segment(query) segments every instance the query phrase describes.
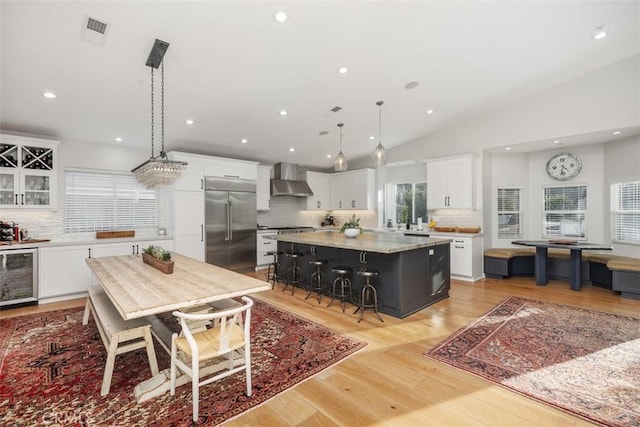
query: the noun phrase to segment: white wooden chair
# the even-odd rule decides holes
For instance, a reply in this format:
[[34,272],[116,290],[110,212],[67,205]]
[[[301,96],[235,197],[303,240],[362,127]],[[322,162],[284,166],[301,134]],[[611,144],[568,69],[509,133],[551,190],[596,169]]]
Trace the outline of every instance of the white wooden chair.
[[[243,304],[239,307],[203,314],[186,313],[174,310],[173,315],[179,320],[182,329],[181,334],[173,333],[171,341],[171,385],[170,394],[175,395],[177,368],[192,379],[193,409],[193,420],[197,422],[199,409],[199,387],[213,382],[244,370],[246,375],[246,388],[247,396],[251,396],[250,318],[253,301],[247,297],[242,297]],[[222,372],[218,370],[206,378],[200,379],[201,367],[207,362],[223,356],[227,357],[226,368]],[[202,321],[211,321],[209,328],[202,328]],[[197,330],[191,329],[190,324],[196,326]]]

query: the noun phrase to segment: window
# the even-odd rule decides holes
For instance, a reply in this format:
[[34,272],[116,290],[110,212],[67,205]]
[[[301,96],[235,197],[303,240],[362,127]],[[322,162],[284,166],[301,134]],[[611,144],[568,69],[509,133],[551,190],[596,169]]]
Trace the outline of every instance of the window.
[[132,175],[112,173],[100,173],[80,171],[67,171],[65,173],[65,232],[71,233],[113,230],[127,228],[131,229],[152,228],[157,228],[158,220],[158,212],[157,191],[147,189],[137,182]]
[[619,243],[627,243],[640,244],[640,181],[611,184],[610,191],[611,219],[611,232],[612,240]]
[[522,237],[522,232],[521,221],[522,215],[520,201],[521,193],[521,189],[517,188],[498,188],[498,206],[497,210],[498,214],[498,238],[517,238]]
[[395,209],[393,215],[396,223],[405,223],[409,221],[416,224],[418,217],[422,217],[425,221],[427,218],[426,190],[426,182],[419,183],[390,184],[394,193],[394,205]]
[[587,186],[569,186],[565,187],[544,187],[544,216],[543,237],[569,237],[586,239],[586,220]]

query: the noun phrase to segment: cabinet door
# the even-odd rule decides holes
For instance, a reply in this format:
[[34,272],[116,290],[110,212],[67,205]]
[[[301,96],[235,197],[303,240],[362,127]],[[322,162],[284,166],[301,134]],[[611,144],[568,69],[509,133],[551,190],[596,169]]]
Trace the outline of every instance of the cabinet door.
[[448,187],[449,173],[448,166],[446,161],[440,161],[436,162],[429,162],[427,165],[427,203],[429,209],[438,209],[447,207],[448,199]]
[[309,210],[326,210],[330,209],[330,174],[308,171],[306,173],[306,181],[310,187],[314,195],[306,198],[307,208]]
[[203,165],[204,176],[235,178],[256,180],[258,171],[257,167],[257,163],[220,158],[212,158],[208,159],[205,159]]
[[471,156],[465,158],[453,159],[448,161],[447,182],[448,194],[449,198],[447,207],[454,208],[473,208],[473,186],[472,177],[473,165]]
[[204,218],[204,192],[188,192],[176,191],[174,199],[174,251],[183,255],[194,258],[201,261],[205,260]]
[[91,273],[84,260],[89,257],[90,245],[79,245],[77,246],[46,247],[38,249],[38,285],[39,289],[38,294],[41,299],[45,298],[62,296],[87,291],[88,286],[91,282]]
[[349,209],[355,209],[364,210],[373,209],[374,201],[375,172],[371,169],[363,169],[349,174],[345,183],[345,198]]
[[270,188],[271,166],[263,166],[259,165],[257,171],[258,177],[256,187],[256,206],[258,211],[266,211],[270,209]]
[[277,241],[272,239],[267,239],[266,236],[274,236],[278,233],[274,232],[258,232],[256,235],[256,265],[259,266],[267,265],[273,262],[273,255],[266,255],[267,252],[277,250]]
[[183,161],[188,163],[182,174],[174,183],[175,190],[182,191],[200,191],[204,189],[203,172],[203,161],[201,158],[180,153],[169,153],[170,160]]
[[471,277],[472,273],[471,268],[472,268],[471,249],[471,239],[467,238],[454,238],[452,243],[450,244],[451,254],[451,274],[454,275],[467,277]]
[[92,245],[91,250],[91,257],[115,256],[126,255],[131,255],[136,253],[136,243],[129,241],[130,242],[106,243],[99,243]]
[[20,176],[17,169],[3,168],[0,167],[0,206],[8,208],[11,207],[19,207],[20,199]]

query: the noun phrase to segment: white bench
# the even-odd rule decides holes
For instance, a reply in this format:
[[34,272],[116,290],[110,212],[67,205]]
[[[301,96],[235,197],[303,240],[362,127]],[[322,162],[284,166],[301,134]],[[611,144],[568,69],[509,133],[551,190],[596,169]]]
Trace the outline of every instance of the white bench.
[[107,352],[107,359],[101,389],[101,396],[106,396],[109,392],[116,355],[146,347],[147,354],[152,375],[159,373],[151,332],[151,324],[145,319],[124,320],[114,307],[109,298],[101,287],[93,285],[89,287],[89,293],[86,302],[83,320],[83,325],[87,325],[90,311],[91,312]]

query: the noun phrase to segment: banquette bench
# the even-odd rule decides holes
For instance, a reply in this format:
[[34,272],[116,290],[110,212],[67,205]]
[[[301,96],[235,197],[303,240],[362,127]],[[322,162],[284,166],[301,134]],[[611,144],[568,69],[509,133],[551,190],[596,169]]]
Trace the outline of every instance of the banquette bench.
[[[623,297],[636,299],[640,299],[640,258],[635,258],[616,255],[582,251],[582,279],[597,286],[620,292]],[[503,279],[515,276],[533,276],[535,265],[535,248],[492,248],[484,251],[484,271],[485,277]],[[548,261],[547,270],[549,278],[560,279],[569,279],[569,251],[550,249],[548,253]]]

